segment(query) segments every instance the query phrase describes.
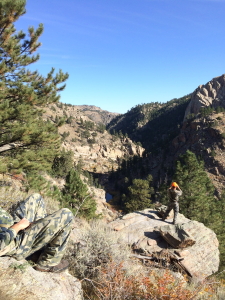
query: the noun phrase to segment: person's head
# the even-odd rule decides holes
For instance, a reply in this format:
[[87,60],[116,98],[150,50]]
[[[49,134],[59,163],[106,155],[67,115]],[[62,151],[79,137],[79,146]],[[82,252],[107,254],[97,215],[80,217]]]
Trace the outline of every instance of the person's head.
[[172,189],[176,189],[178,186],[176,182],[172,182],[171,187]]

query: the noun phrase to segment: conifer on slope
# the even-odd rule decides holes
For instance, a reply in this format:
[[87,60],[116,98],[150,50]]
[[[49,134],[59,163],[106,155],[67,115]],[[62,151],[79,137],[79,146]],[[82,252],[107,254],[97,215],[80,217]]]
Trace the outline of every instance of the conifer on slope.
[[53,160],[56,150],[60,147],[60,142],[56,127],[49,122],[45,121],[41,118],[41,111],[47,104],[57,102],[59,98],[58,92],[65,88],[64,82],[68,78],[68,74],[61,71],[54,75],[54,67],[45,77],[41,75],[36,71],[30,71],[27,67],[39,60],[39,55],[34,55],[34,52],[42,45],[37,41],[43,32],[43,23],[36,30],[32,27],[28,27],[28,35],[21,31],[17,32],[14,24],[26,11],[25,9],[26,1],[22,0],[4,0],[0,2],[0,153],[1,157],[0,164],[0,171],[5,171],[15,169],[31,170],[41,168],[49,168]]
[[179,204],[180,206],[180,212],[190,219],[195,220],[202,222],[206,225],[210,224],[212,207],[215,201],[214,196],[214,188],[204,169],[204,165],[202,161],[198,161],[194,153],[188,150],[185,154],[181,156],[177,162],[175,174],[175,179],[183,191],[183,194],[180,198]]
[[66,178],[66,182],[63,190],[62,191],[62,199],[61,201],[63,206],[66,206],[70,208],[75,214],[76,215],[81,216],[87,219],[90,219],[98,216],[95,214],[96,208],[96,203],[89,191],[87,185],[81,180],[80,175],[78,171],[74,169],[71,169],[67,175]]

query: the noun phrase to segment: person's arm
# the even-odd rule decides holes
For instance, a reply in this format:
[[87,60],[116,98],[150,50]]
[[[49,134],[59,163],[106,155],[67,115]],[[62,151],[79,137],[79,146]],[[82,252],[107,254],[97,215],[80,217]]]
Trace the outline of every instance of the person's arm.
[[24,229],[28,227],[30,223],[27,219],[24,218],[17,223],[13,225],[9,228],[3,227],[0,228],[0,250],[2,250],[11,243],[13,239],[15,239],[16,236],[19,231]]
[[10,228],[16,231],[17,234],[20,230],[22,230],[26,228],[30,225],[30,222],[25,218],[22,219],[17,223],[11,226]]
[[177,188],[177,192],[180,193],[177,195],[181,196],[182,195],[182,191],[178,185],[177,184],[176,190]]

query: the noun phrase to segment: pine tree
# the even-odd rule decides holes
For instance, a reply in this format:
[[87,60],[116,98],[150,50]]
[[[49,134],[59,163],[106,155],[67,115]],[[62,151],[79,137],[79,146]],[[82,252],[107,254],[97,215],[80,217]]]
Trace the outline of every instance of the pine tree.
[[95,213],[96,209],[96,203],[95,201],[89,193],[87,185],[83,183],[78,172],[72,168],[66,177],[66,183],[62,192],[62,201],[63,206],[66,206],[70,208],[75,214],[76,215],[81,216],[87,219],[89,219],[93,218],[97,216]]
[[134,179],[131,186],[128,187],[128,196],[124,197],[123,195],[123,200],[125,203],[125,209],[128,213],[129,212],[140,210],[150,207],[151,201],[150,197],[153,190],[150,186],[150,184],[149,180],[135,179]]
[[[225,221],[224,217],[225,205],[225,189],[221,194],[220,198],[214,202],[211,213],[211,220],[209,226],[216,234],[219,241],[220,261],[220,267],[219,271],[223,271],[225,268]],[[225,278],[225,274],[223,272],[222,277]]]
[[38,41],[43,31],[43,23],[35,31],[34,27],[28,27],[28,35],[21,31],[17,32],[14,24],[25,12],[26,0],[2,0],[0,3],[0,152],[1,156],[0,165],[0,171],[5,171],[15,169],[33,170],[42,168],[50,168],[56,152],[60,145],[60,142],[56,127],[52,123],[45,121],[41,118],[42,109],[48,104],[56,102],[59,100],[58,92],[64,89],[66,85],[60,85],[68,78],[68,74],[64,74],[61,70],[55,76],[53,67],[46,77],[41,75],[36,71],[30,71],[27,67],[39,60],[39,55],[32,54],[42,45]]
[[215,202],[214,197],[214,188],[204,169],[204,165],[202,161],[198,161],[194,153],[188,150],[183,156],[181,156],[177,162],[174,180],[178,182],[179,185],[183,192],[183,194],[179,201],[180,205],[180,212],[184,214],[187,218],[199,221],[204,223],[205,225],[210,224],[212,208]]
[[57,177],[60,177],[65,178],[73,166],[73,152],[71,151],[67,151],[63,148],[60,152],[54,159],[52,167],[52,174]]

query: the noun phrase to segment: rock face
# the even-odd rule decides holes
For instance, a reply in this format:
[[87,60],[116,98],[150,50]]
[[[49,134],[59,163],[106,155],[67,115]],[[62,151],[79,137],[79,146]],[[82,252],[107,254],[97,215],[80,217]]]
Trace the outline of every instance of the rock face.
[[116,219],[118,216],[118,212],[114,211],[108,207],[111,207],[107,204],[106,199],[106,192],[102,189],[97,188],[93,187],[90,187],[91,194],[93,194],[93,198],[95,199],[97,207],[96,212],[96,214],[98,214],[102,215],[102,219],[108,222],[109,222]]
[[119,114],[104,111],[97,107],[84,105],[80,106],[68,105],[60,103],[54,104],[46,108],[42,118],[56,124],[61,117],[67,121],[57,129],[62,138],[62,147],[67,151],[72,151],[75,165],[80,161],[86,161],[83,169],[90,172],[106,174],[113,169],[116,170],[119,164],[119,160],[125,157],[142,156],[145,149],[139,145],[135,144],[129,138],[114,136],[107,132],[102,124],[106,124],[113,118]]
[[206,84],[205,85],[201,85],[196,89],[192,95],[191,101],[190,102],[186,110],[185,115],[185,120],[189,114],[197,114],[200,110],[201,108],[209,106],[217,107],[220,106],[225,107],[225,74],[222,74],[224,75],[214,78]]
[[74,143],[66,141],[62,143],[63,148],[64,148],[68,151],[72,151],[75,162],[82,158],[85,162],[85,166],[84,169],[91,170],[95,169],[99,172],[107,172],[111,170],[113,164],[115,168],[117,163],[118,158],[122,158],[125,156],[135,156],[133,155],[142,156],[145,149],[140,146],[136,145],[135,146],[129,138],[126,138],[113,143],[109,139],[109,135],[106,131],[102,136],[102,140],[95,144],[90,147],[90,145],[74,145]]
[[205,225],[196,221],[192,221],[186,218],[181,214],[178,215],[178,223],[177,228],[180,227],[184,228],[187,236],[191,236],[195,242],[190,246],[179,249],[173,248],[162,236],[161,232],[170,229],[170,231],[174,230],[174,225],[171,225],[172,219],[167,219],[165,223],[158,215],[156,210],[146,209],[145,210],[128,214],[114,221],[109,224],[111,228],[121,232],[122,240],[130,245],[139,252],[143,252],[151,257],[156,253],[160,253],[167,248],[171,254],[177,256],[179,263],[183,270],[185,270],[187,274],[197,280],[201,280],[217,271],[219,266],[219,258],[218,241],[215,233],[210,229],[204,226]]
[[121,114],[117,113],[113,113],[102,109],[93,105],[75,105],[74,108],[82,112],[90,119],[96,123],[102,123],[106,125],[107,124],[115,117]]
[[74,277],[66,272],[58,273],[47,273],[35,271],[26,261],[21,261],[19,262],[12,258],[6,257],[0,257],[0,299],[5,300],[63,300],[81,300],[83,299],[80,281]]

